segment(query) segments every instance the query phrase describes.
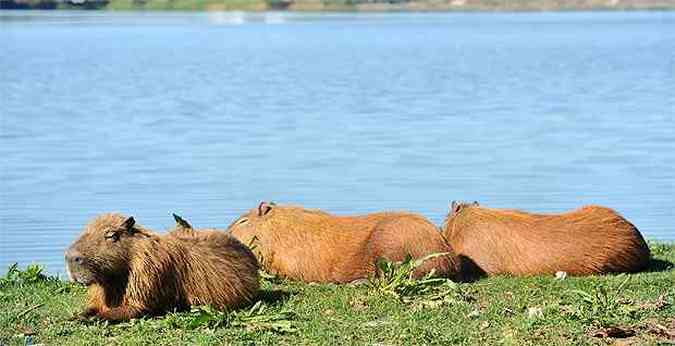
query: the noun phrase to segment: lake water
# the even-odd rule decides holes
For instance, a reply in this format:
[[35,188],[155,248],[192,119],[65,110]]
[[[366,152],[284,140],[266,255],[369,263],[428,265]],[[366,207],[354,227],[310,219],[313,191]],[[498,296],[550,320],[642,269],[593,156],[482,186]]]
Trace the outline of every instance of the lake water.
[[341,214],[356,214],[393,209],[420,212],[440,224],[452,199],[477,200],[487,206],[525,209],[540,212],[560,212],[591,203],[611,206],[635,223],[649,240],[675,241],[675,12],[482,14],[315,14],[35,12],[0,12],[0,273],[12,262],[45,264],[51,273],[63,273],[63,251],[91,218],[102,212],[118,211],[135,216],[138,222],[160,231],[173,226],[172,211],[200,226],[225,227],[239,214],[265,200],[300,204]]

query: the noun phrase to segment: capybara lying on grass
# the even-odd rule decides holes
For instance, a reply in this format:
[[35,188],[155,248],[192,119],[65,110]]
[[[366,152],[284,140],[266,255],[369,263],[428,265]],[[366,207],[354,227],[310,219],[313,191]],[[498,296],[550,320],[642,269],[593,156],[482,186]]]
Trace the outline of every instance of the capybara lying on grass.
[[[363,216],[336,216],[321,211],[289,206],[281,206],[263,202],[258,207],[243,215],[228,228],[232,235],[251,247],[266,271],[286,278],[308,282],[326,282],[345,283],[367,278],[376,273],[376,262],[380,257],[390,261],[403,261],[408,254],[415,259],[438,253],[447,253],[451,251],[437,228],[422,216],[400,212],[375,213]],[[446,254],[439,257],[430,258],[417,268],[415,276],[420,277],[434,270],[437,275],[452,277],[458,272],[454,255]]]
[[453,202],[448,216],[443,226],[443,232],[451,247],[460,258],[465,276],[505,274],[520,276],[555,273],[560,270],[572,275],[583,275],[624,272],[636,272],[646,267],[650,258],[650,251],[638,229],[612,209],[599,206],[588,206],[566,213],[554,215],[534,214],[516,210],[501,210],[482,207],[476,203],[461,203]]
[[72,280],[87,285],[89,293],[89,305],[80,317],[97,316],[103,320],[122,321],[148,314],[155,315],[174,310],[183,310],[192,305],[211,305],[219,309],[236,308],[249,302],[256,296],[259,286],[257,260],[249,249],[227,233],[221,232],[207,232],[206,236],[180,237],[169,235],[162,236],[135,224],[134,218],[116,214],[103,214],[88,224],[82,234],[65,253],[68,271]]

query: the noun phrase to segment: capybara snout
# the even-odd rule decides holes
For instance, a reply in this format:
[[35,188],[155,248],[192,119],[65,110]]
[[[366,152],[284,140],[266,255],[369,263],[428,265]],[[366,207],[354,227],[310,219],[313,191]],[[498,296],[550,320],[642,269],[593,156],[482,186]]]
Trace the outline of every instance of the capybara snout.
[[133,217],[126,218],[118,214],[104,214],[88,224],[81,235],[65,252],[66,265],[70,278],[74,281],[88,285],[98,281],[102,281],[105,277],[124,270],[129,251],[125,245],[130,237],[134,237],[139,231],[134,228],[135,222]]
[[84,284],[89,284],[93,279],[91,276],[86,274],[84,258],[80,252],[73,248],[69,248],[65,254],[66,267],[71,280],[77,282]]

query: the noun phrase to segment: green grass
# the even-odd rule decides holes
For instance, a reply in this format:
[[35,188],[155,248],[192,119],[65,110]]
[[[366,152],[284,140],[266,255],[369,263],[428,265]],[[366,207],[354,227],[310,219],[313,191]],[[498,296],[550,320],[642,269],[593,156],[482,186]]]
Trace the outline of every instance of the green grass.
[[640,344],[662,344],[675,343],[675,250],[675,245],[651,244],[654,260],[648,272],[630,275],[616,275],[558,280],[553,277],[514,278],[496,277],[469,283],[457,284],[443,280],[411,281],[407,275],[412,267],[405,263],[396,265],[380,264],[381,278],[362,285],[302,284],[265,278],[260,301],[250,308],[227,313],[200,306],[189,312],[173,313],[157,318],[146,318],[115,325],[95,320],[84,322],[68,320],[84,307],[85,288],[43,275],[37,266],[22,271],[13,267],[0,282],[0,345],[24,345],[28,343],[105,345],[118,344],[371,344],[385,345],[422,344],[495,344],[534,345],[607,344],[613,340],[592,336],[598,331],[609,331],[611,326],[636,334],[628,340]]

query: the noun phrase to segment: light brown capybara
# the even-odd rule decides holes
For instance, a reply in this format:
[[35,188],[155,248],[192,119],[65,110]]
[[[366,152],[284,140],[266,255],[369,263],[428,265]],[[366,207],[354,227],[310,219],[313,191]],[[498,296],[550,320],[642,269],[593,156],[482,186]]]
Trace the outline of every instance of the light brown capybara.
[[325,282],[344,283],[365,279],[376,274],[376,261],[381,258],[391,261],[403,261],[408,255],[416,259],[439,253],[444,255],[428,259],[418,267],[414,274],[418,278],[434,270],[435,275],[453,278],[457,272],[456,259],[437,228],[422,216],[401,212],[376,213],[362,216],[336,216],[322,211],[293,206],[279,206],[273,203],[262,202],[258,207],[244,214],[227,228],[232,235],[251,247],[265,271],[290,279],[311,282]]
[[146,315],[156,315],[175,310],[183,310],[193,305],[211,305],[218,309],[236,308],[248,303],[256,296],[259,288],[257,259],[247,247],[225,232],[207,232],[205,236],[181,237],[166,235],[162,236],[136,224],[134,218],[116,214],[102,214],[87,225],[83,233],[67,250],[65,255],[68,271],[72,280],[88,286],[89,300],[88,307],[80,315],[81,319],[94,316],[111,321],[122,321]]
[[550,215],[529,213],[517,210],[504,210],[482,207],[477,202],[469,203],[453,202],[442,230],[451,247],[459,257],[464,277],[474,277],[482,275],[510,274],[517,276],[548,274],[564,271],[570,275],[584,275],[627,272],[634,272],[644,269],[650,260],[650,250],[636,227],[612,209],[599,206],[586,206],[570,212]]

